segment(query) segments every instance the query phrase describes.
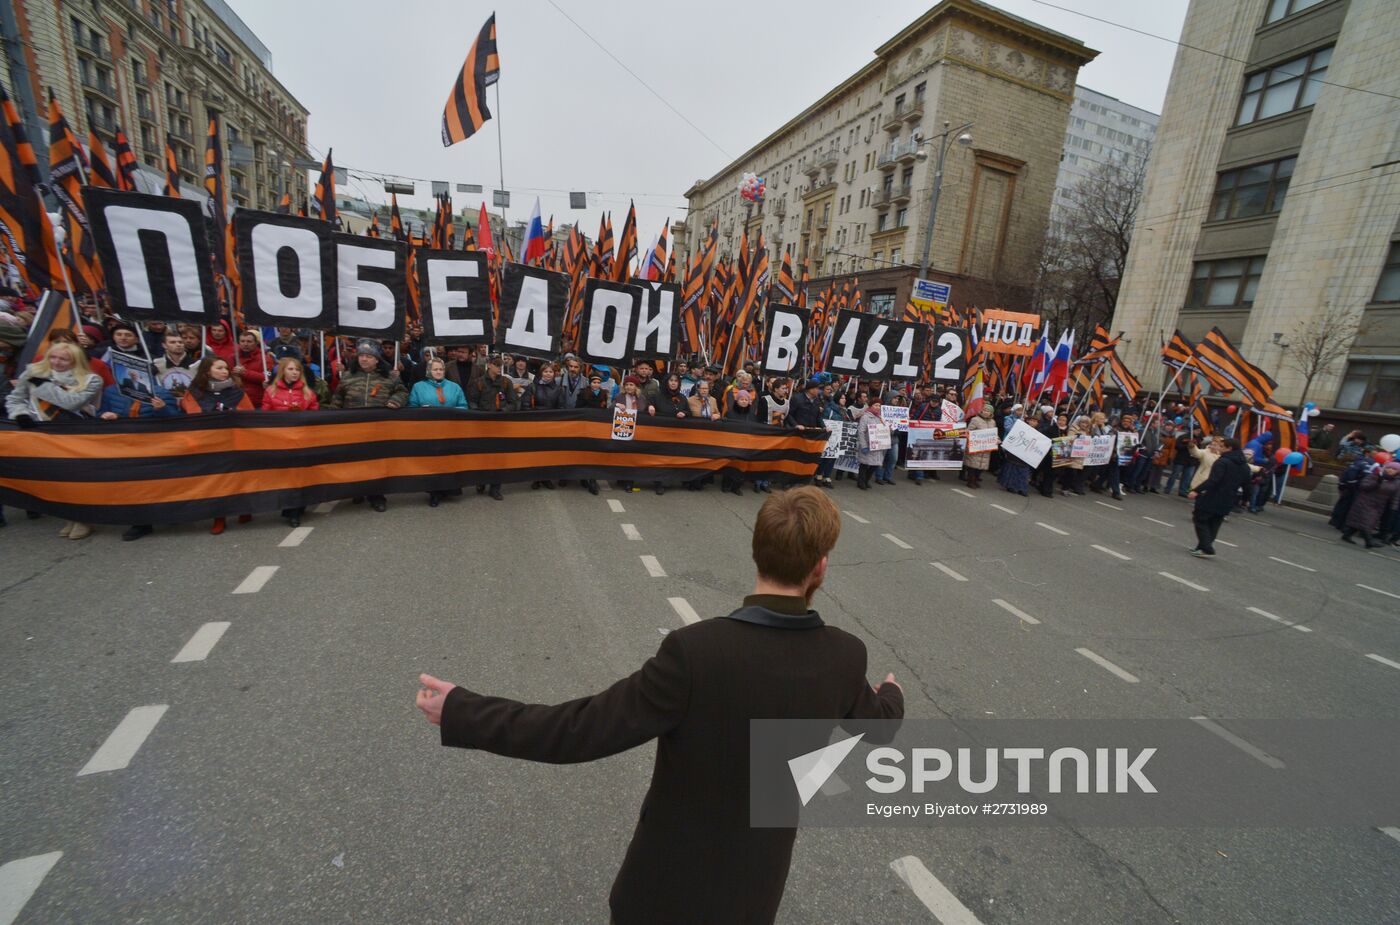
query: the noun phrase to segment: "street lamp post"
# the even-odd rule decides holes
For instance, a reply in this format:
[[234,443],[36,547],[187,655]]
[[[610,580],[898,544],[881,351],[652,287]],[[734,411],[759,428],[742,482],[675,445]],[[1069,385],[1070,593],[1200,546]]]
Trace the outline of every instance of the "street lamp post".
[[[950,142],[950,136],[956,135],[956,141],[965,147],[972,143],[972,137],[966,130],[972,127],[974,123],[970,121],[954,129],[949,128],[950,122],[944,121],[944,131],[935,137],[940,139],[938,158],[935,170],[933,187],[920,268],[920,278],[927,278],[929,266],[932,238],[941,189],[945,159]],[[921,149],[916,156],[922,158],[927,156]]]

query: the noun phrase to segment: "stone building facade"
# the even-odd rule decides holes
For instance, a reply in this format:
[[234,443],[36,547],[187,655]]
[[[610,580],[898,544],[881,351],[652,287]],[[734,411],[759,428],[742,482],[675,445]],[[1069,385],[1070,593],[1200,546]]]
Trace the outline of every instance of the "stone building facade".
[[210,113],[220,113],[229,205],[272,210],[284,191],[303,202],[307,194],[307,171],[294,163],[310,159],[306,149],[307,109],[273,76],[271,52],[222,0],[5,0],[6,10],[0,21],[6,41],[0,44],[0,81],[17,104],[42,162],[47,146],[47,93],[52,88],[70,126],[86,145],[88,129],[95,131],[111,155],[116,127],[122,128],[142,169],[138,182],[145,191],[160,192],[164,178],[164,154],[167,138],[175,153],[184,194],[201,197],[204,151]]
[[[696,246],[712,222],[718,222],[721,248],[733,250],[747,228],[751,242],[761,229],[775,259],[788,249],[798,264],[809,258],[813,279],[862,277],[862,291],[878,304],[900,311],[921,262],[941,132],[971,122],[971,145],[949,145],[932,242],[929,276],[952,283],[954,305],[1027,307],[1051,204],[1078,69],[1098,54],[1080,42],[974,0],[944,0],[877,49],[871,62],[716,174],[691,186],[687,219],[675,227],[681,249]],[[741,176],[750,171],[766,178],[765,202],[753,207],[737,194]]]
[[[1305,398],[1349,412],[1400,413],[1400,170],[1394,104],[1400,90],[1400,5],[1389,0],[1192,0],[1157,134],[1113,326],[1126,334],[1126,362],[1141,373],[1157,371],[1160,339],[1179,327],[1192,340],[1218,325],[1250,360],[1280,382],[1276,400],[1291,406]],[[1304,397],[1304,378],[1286,354],[1307,330],[1348,329],[1349,321],[1362,323],[1347,358],[1316,377]]]

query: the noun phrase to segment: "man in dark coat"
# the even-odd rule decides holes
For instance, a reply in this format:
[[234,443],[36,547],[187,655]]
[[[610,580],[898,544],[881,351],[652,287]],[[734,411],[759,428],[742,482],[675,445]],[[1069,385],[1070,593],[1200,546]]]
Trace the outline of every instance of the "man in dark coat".
[[1221,525],[1238,501],[1240,488],[1250,481],[1251,472],[1237,439],[1232,437],[1221,438],[1226,450],[1212,466],[1208,478],[1188,496],[1195,500],[1193,520],[1199,544],[1190,552],[1197,557],[1215,557],[1214,541]]
[[709,923],[769,923],[774,920],[784,891],[796,829],[749,826],[749,720],[756,718],[802,718],[832,721],[903,718],[903,694],[891,673],[876,689],[866,681],[867,650],[858,638],[825,623],[809,605],[827,570],[827,558],[840,532],[840,513],[818,488],[805,486],[768,498],[757,515],[751,549],[758,573],[754,593],[729,617],[703,620],[667,634],[658,651],[637,672],[595,695],[552,706],[532,705],[476,693],[423,674],[416,704],[441,731],[441,744],[554,764],[598,760],[658,738],[653,777],[629,848],[610,895],[612,921],[618,925]]

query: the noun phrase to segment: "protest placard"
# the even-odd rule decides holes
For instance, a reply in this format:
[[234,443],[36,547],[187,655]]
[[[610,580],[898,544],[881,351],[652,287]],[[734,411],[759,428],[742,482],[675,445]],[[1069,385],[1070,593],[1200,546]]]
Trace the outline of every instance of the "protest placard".
[[1056,468],[1070,466],[1074,457],[1073,451],[1077,438],[1059,437],[1052,439],[1052,467]]
[[998,433],[995,427],[968,431],[967,450],[969,454],[981,453],[994,451],[999,445]]
[[1086,465],[1093,466],[1106,465],[1114,460],[1115,435],[1096,435],[1091,437],[1091,449],[1086,461]]
[[907,406],[887,405],[881,405],[881,416],[885,424],[893,431],[898,432],[907,430],[909,410]]
[[612,440],[632,440],[635,434],[637,419],[637,411],[623,408],[619,406],[614,408],[612,427]]
[[949,427],[938,422],[913,421],[909,423],[906,467],[911,470],[955,470],[962,468],[968,432],[964,427]]
[[1002,449],[1034,469],[1051,449],[1051,439],[1018,419],[1002,441]]
[[822,420],[828,432],[828,439],[822,453],[822,459],[839,459],[844,427],[844,421]]

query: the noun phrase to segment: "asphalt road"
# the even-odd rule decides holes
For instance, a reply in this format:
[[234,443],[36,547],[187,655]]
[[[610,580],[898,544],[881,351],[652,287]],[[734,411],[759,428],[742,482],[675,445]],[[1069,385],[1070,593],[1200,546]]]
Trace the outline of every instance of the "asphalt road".
[[[541,766],[443,748],[411,703],[419,671],[532,702],[556,702],[598,690],[642,664],[668,630],[730,611],[752,584],[748,533],[761,496],[543,491],[508,485],[505,504],[469,493],[430,510],[421,496],[394,496],[385,515],[345,502],[308,516],[295,534],[273,515],[210,537],[206,524],[163,529],[138,543],[118,543],[116,527],[77,543],[58,538],[56,521],[11,515],[0,541],[0,922],[606,922],[606,899],[649,777],[653,745],[584,766]],[[905,686],[908,716],[981,718],[1382,717],[1400,714],[1400,553],[1344,546],[1318,516],[1284,509],[1230,517],[1216,561],[1193,560],[1188,504],[1174,497],[1020,499],[992,487],[972,493],[951,477],[920,487],[899,483],[862,493],[846,480],[833,493],[846,521],[817,609],[868,644],[872,681],[892,670]],[[779,919],[786,923],[1375,923],[1400,921],[1400,829],[1077,829],[1046,827],[803,830]]]

